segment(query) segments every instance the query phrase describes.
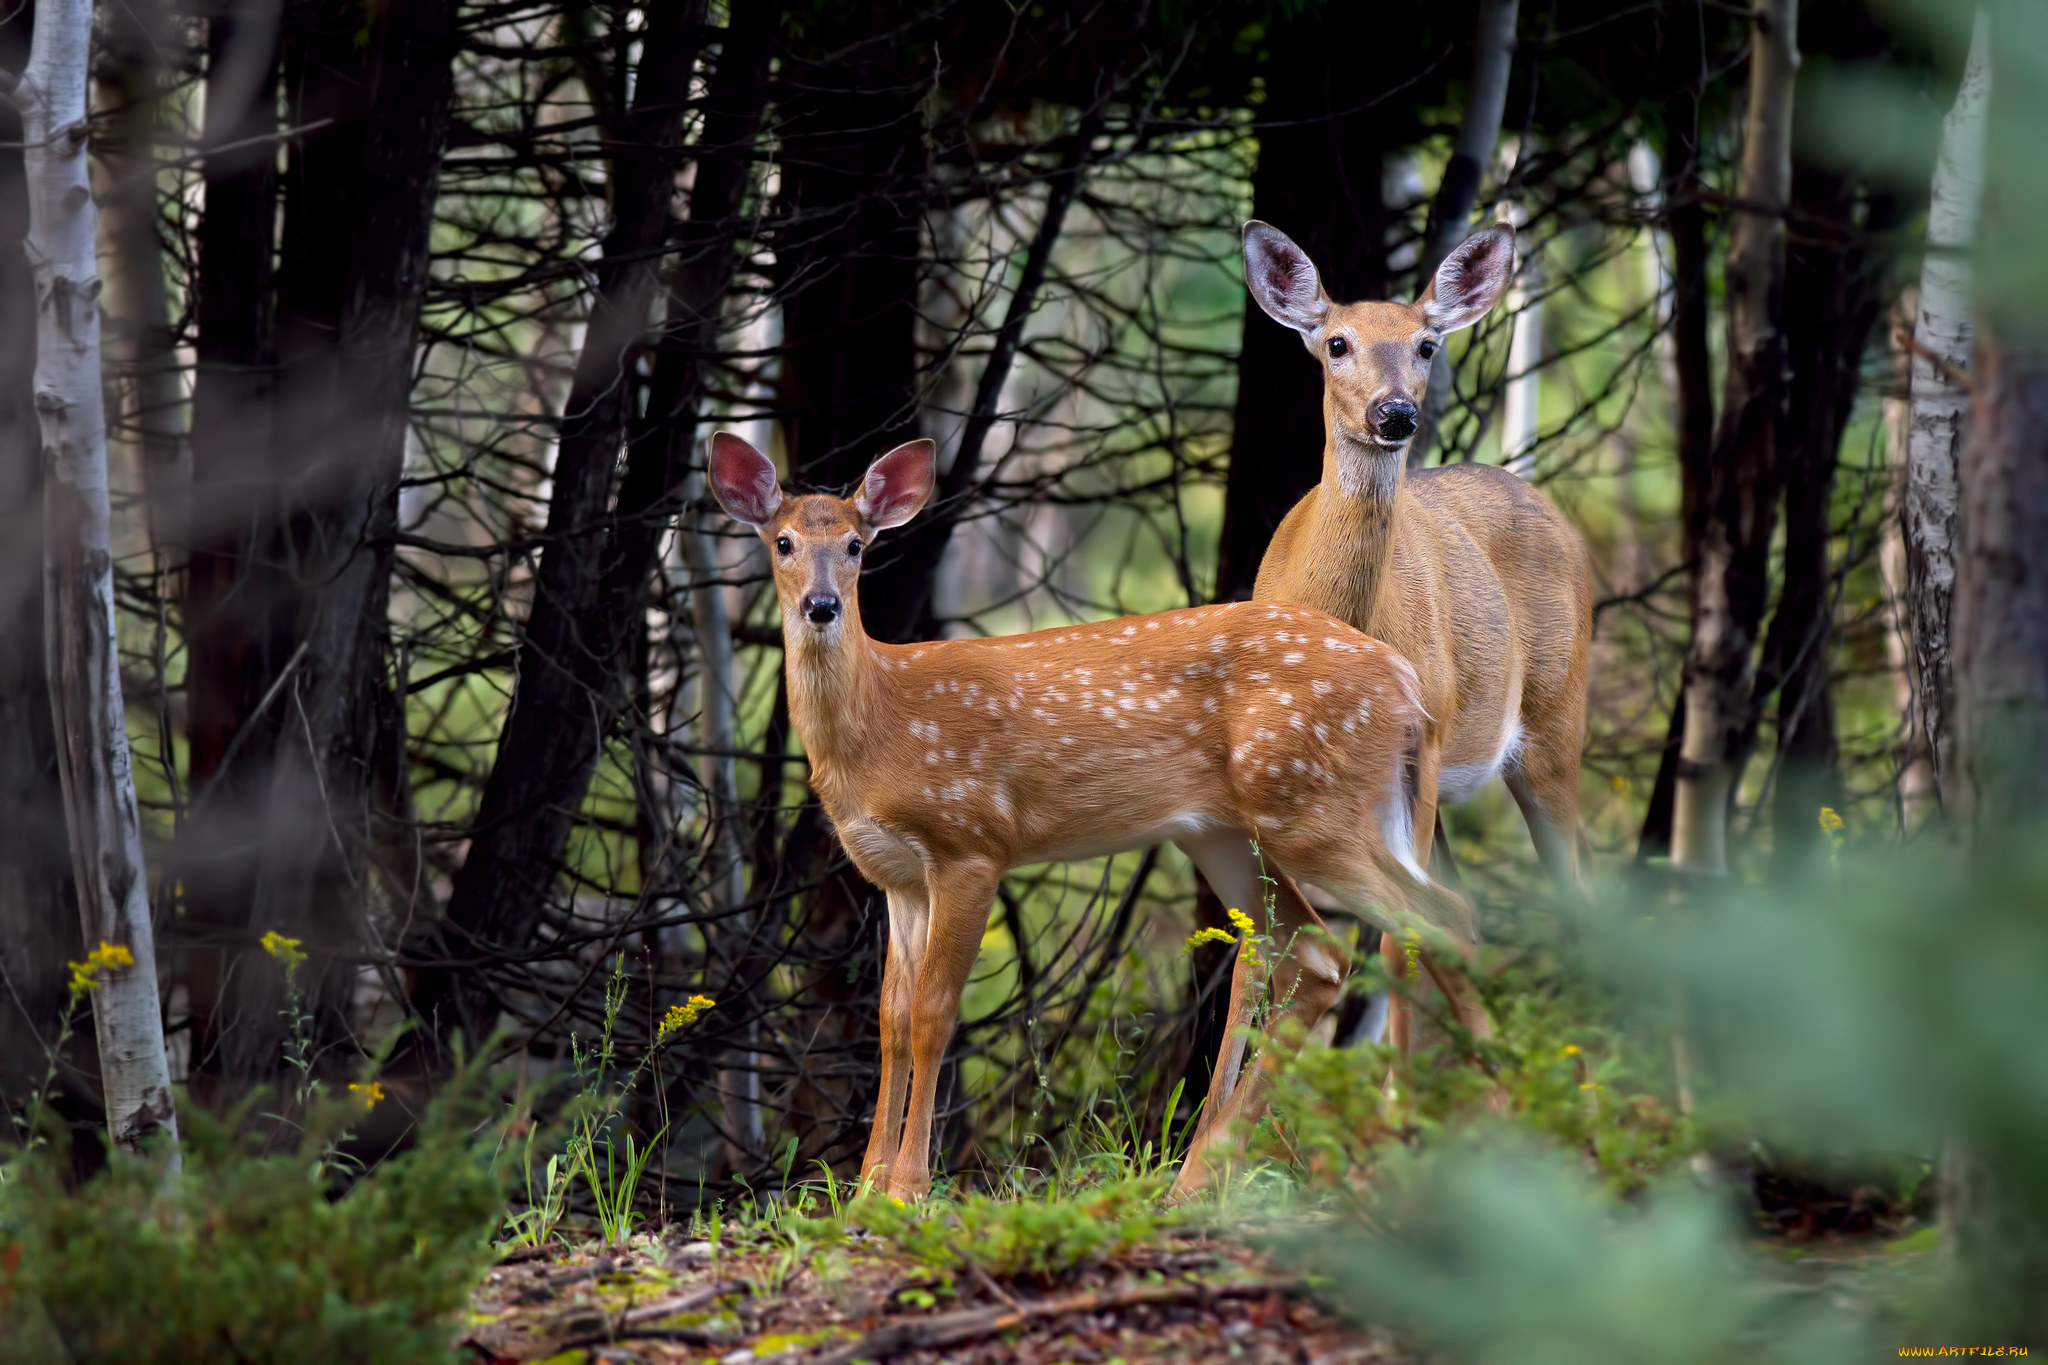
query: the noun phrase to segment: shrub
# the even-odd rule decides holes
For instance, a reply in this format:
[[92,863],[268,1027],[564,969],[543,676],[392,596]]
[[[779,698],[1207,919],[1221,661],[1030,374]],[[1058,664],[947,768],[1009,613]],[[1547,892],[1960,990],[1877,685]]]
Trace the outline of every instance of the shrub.
[[0,1362],[68,1361],[174,1365],[209,1360],[408,1363],[451,1360],[453,1332],[471,1289],[494,1258],[488,1241],[502,1214],[499,1184],[459,1084],[425,1114],[414,1145],[338,1191],[326,1152],[358,1099],[317,1102],[296,1151],[265,1153],[244,1123],[214,1121],[197,1105],[181,1104],[183,1171],[168,1177],[157,1164],[116,1154],[103,1174],[69,1191],[45,1149],[26,1152],[7,1168],[0,1206]]

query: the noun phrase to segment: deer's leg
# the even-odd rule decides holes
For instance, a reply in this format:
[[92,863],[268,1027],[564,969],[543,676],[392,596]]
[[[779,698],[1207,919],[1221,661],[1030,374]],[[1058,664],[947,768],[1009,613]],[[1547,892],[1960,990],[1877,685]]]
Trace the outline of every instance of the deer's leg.
[[[1336,1002],[1350,965],[1346,951],[1328,932],[1322,920],[1301,896],[1293,880],[1269,862],[1269,875],[1274,876],[1272,924],[1267,926],[1259,863],[1252,853],[1248,836],[1231,832],[1181,844],[1228,905],[1235,905],[1249,913],[1268,943],[1241,946],[1234,971],[1229,1016],[1233,1027],[1221,1046],[1206,1112],[1171,1197],[1184,1198],[1207,1185],[1213,1176],[1211,1159],[1231,1143],[1233,1125],[1262,1117],[1283,1051],[1276,1030],[1283,1020],[1296,1022],[1304,1033],[1313,1028]],[[1269,1040],[1249,1075],[1240,1077],[1245,1051],[1245,1033],[1257,1008],[1261,987],[1270,992]]]
[[1581,856],[1588,848],[1578,815],[1580,752],[1576,741],[1581,729],[1575,720],[1568,718],[1558,723],[1568,726],[1570,743],[1546,733],[1531,735],[1518,759],[1503,774],[1504,781],[1520,807],[1541,861],[1560,891],[1571,893],[1581,890],[1585,868]]
[[[1234,959],[1223,1035],[1192,1145],[1197,1147],[1234,1091],[1248,1048],[1248,1031],[1264,985],[1258,964],[1240,948]],[[1259,864],[1251,852],[1249,835],[1236,829],[1221,833],[1182,840],[1177,844],[1203,874],[1223,905],[1250,915],[1263,931],[1265,883],[1261,882]]]
[[905,1103],[911,1079],[910,1023],[914,984],[927,930],[928,901],[922,892],[888,891],[889,926],[880,1004],[881,1061],[880,1082],[870,1137],[862,1164],[862,1179],[877,1189],[887,1189],[890,1169],[901,1143]]
[[1490,1019],[1466,970],[1467,961],[1449,961],[1441,954],[1425,951],[1420,955],[1430,974],[1444,994],[1459,1024],[1476,1039],[1482,1040],[1491,1037]]
[[[1412,812],[1405,826],[1392,821],[1387,832],[1388,851],[1400,866],[1400,871],[1374,866],[1360,868],[1361,881],[1377,888],[1368,892],[1370,902],[1389,908],[1407,905],[1417,896],[1451,896],[1463,902],[1454,875],[1432,888],[1431,877],[1421,864],[1438,861],[1455,866],[1439,816],[1438,789],[1442,756],[1440,742],[1425,741],[1417,755]],[[1416,993],[1421,984],[1420,954],[1411,935],[1398,928],[1382,935],[1384,965],[1390,984],[1388,1038],[1403,1063],[1412,1058],[1416,1042]],[[1387,1093],[1393,1093],[1394,1075],[1388,1075]]]
[[932,876],[926,948],[917,967],[909,1007],[910,1087],[906,1125],[890,1172],[889,1193],[904,1200],[922,1199],[930,1190],[929,1152],[938,1075],[957,1020],[960,998],[973,969],[996,890],[998,870],[985,865],[951,866]]
[[[1418,980],[1419,964],[1406,936],[1398,932],[1386,931],[1381,934],[1381,954],[1383,970],[1389,982],[1387,1037],[1396,1054],[1404,1060],[1412,1056],[1414,1048],[1414,1006],[1413,989]],[[1395,1076],[1390,1072],[1385,1088],[1390,1099],[1394,1095]]]

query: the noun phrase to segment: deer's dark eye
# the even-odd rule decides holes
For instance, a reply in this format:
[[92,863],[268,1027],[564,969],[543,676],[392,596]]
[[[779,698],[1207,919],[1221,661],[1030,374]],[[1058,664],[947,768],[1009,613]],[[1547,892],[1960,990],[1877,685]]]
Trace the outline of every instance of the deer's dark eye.
[[862,542],[856,538],[849,542],[847,548],[847,552],[850,558],[858,558],[862,550]]
[[1438,343],[1432,340],[1425,339],[1418,345],[1418,355],[1425,360],[1432,359],[1438,349]]
[[1341,336],[1336,336],[1329,339],[1327,346],[1328,354],[1333,358],[1340,358],[1348,353],[1349,348],[1347,339]]
[[775,542],[776,549],[779,554],[787,556],[793,553],[793,544],[790,538],[786,536],[778,536]]

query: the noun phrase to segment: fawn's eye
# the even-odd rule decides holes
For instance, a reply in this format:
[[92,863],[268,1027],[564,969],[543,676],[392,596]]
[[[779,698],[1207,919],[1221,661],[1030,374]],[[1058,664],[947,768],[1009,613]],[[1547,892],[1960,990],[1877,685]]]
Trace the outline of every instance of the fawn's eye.
[[1418,355],[1425,360],[1432,359],[1438,349],[1438,343],[1432,340],[1425,339],[1418,345]]
[[1347,339],[1342,336],[1336,336],[1329,339],[1327,346],[1328,354],[1333,358],[1340,358],[1348,353],[1349,347]]
[[793,544],[790,538],[786,536],[778,536],[775,542],[776,549],[779,554],[787,556],[793,553]]
[[849,542],[847,548],[847,552],[850,558],[858,558],[862,549],[862,542],[856,538]]

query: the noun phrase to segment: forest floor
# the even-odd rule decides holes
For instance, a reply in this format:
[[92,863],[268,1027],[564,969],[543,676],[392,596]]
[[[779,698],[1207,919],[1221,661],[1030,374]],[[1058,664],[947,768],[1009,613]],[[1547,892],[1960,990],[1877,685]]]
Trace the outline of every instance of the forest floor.
[[474,1296],[464,1351],[473,1365],[530,1362],[560,1365],[630,1362],[744,1365],[848,1365],[857,1360],[922,1365],[943,1361],[1094,1365],[1157,1360],[1407,1365],[1417,1359],[1389,1335],[1350,1328],[1311,1301],[1300,1278],[1278,1270],[1253,1249],[1225,1237],[1168,1236],[1052,1282],[940,1272],[892,1253],[883,1241],[864,1238],[793,1266],[785,1252],[721,1252],[709,1241],[670,1243],[643,1237],[625,1251],[543,1249],[518,1252],[500,1262]]

